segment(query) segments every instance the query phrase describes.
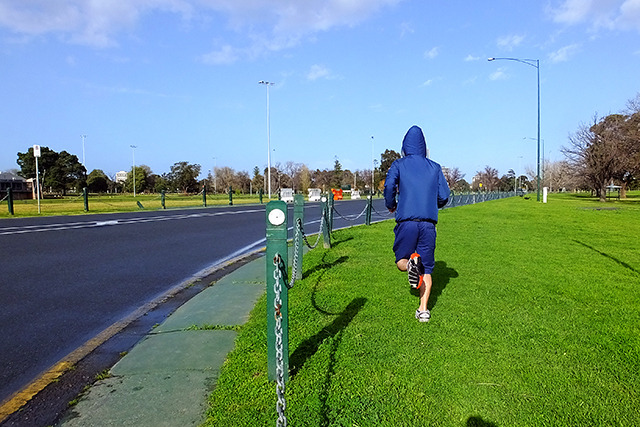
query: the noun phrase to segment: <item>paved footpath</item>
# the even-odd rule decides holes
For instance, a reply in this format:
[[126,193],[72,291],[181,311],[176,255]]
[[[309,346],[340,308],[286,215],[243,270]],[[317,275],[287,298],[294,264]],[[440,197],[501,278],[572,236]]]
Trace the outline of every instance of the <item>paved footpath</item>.
[[178,309],[141,341],[112,368],[110,377],[96,382],[65,415],[58,425],[66,427],[85,426],[165,426],[169,427],[199,425],[204,421],[207,408],[207,398],[216,382],[221,367],[227,355],[233,348],[237,332],[232,330],[216,329],[196,329],[214,325],[231,326],[245,323],[258,298],[265,292],[265,259],[261,256],[229,274],[201,292]]

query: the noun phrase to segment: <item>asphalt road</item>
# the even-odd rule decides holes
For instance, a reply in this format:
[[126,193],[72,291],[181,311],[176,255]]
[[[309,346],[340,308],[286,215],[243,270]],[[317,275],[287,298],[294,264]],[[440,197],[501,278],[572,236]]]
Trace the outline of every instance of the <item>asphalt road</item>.
[[[110,326],[194,275],[234,257],[265,245],[265,207],[260,205],[241,206],[113,214],[0,220],[0,403],[24,387],[64,357]],[[335,202],[334,228],[364,223],[364,215],[355,221],[346,221],[342,217],[352,219],[363,211],[366,200]],[[308,203],[305,207],[305,232],[310,234],[318,231],[321,208],[319,203]],[[382,199],[373,199],[376,212],[385,212]],[[293,207],[289,204],[290,228]]]

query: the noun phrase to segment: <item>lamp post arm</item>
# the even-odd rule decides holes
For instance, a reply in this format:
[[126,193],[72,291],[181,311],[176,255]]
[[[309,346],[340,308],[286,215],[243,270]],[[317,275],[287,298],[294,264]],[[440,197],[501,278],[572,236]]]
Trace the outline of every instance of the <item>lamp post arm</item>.
[[493,58],[488,58],[488,61],[501,60],[509,60],[519,62],[526,64],[535,68],[539,68],[539,60],[535,59],[521,59],[517,58],[497,57],[495,58],[491,57]]

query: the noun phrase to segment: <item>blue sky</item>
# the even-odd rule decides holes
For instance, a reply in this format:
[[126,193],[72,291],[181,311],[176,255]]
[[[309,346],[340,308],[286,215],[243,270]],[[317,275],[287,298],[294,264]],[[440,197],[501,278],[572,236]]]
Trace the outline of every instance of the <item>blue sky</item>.
[[459,1],[399,0],[0,0],[0,171],[16,168],[16,153],[37,144],[83,156],[81,135],[85,135],[86,169],[101,169],[110,175],[131,168],[133,144],[136,164],[146,164],[158,175],[180,160],[201,164],[204,173],[218,165],[251,172],[254,166],[267,166],[266,88],[257,81],[271,80],[270,101],[272,164],[293,161],[316,169],[333,168],[336,155],[344,169],[365,170],[387,148],[399,151],[404,132],[415,123],[424,129],[432,158],[444,166],[460,168],[468,181],[487,165],[500,171],[535,169],[537,124],[536,68],[513,61],[487,61],[488,56],[540,60],[541,96],[541,132],[546,159],[562,160],[561,149],[570,133],[594,117],[622,111],[627,101],[640,92],[640,0]]

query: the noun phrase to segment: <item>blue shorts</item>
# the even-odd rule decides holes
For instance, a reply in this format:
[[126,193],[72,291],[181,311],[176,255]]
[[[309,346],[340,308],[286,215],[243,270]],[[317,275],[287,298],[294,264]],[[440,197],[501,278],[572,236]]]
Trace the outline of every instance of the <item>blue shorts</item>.
[[435,260],[434,256],[436,240],[436,228],[434,223],[423,221],[402,221],[397,223],[394,229],[395,237],[393,248],[397,262],[402,259],[409,259],[412,253],[417,252],[421,257],[424,268],[425,274],[431,274],[435,264]]

